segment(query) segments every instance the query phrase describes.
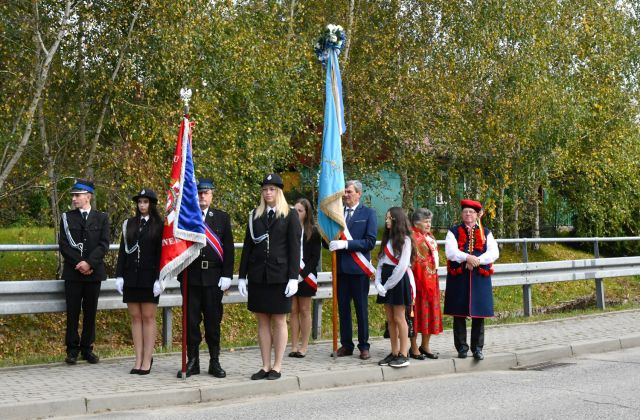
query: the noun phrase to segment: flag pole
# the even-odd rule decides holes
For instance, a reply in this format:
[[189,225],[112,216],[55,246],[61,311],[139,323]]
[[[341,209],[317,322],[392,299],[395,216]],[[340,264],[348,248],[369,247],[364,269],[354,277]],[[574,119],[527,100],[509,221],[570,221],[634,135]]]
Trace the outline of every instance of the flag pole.
[[[182,306],[182,350],[181,354],[182,362],[182,370],[181,375],[183,380],[186,380],[187,376],[186,372],[187,356],[187,346],[188,312],[187,308],[188,296],[188,270],[186,267],[182,272],[183,299]],[[189,114],[189,103],[191,96],[191,89],[181,89],[180,93],[184,106],[184,118],[188,120]]]
[[337,258],[336,251],[331,252],[332,260],[332,322],[333,344],[333,349],[332,356],[335,362],[337,358],[337,347],[338,349],[337,341],[337,321],[338,317],[337,310]]

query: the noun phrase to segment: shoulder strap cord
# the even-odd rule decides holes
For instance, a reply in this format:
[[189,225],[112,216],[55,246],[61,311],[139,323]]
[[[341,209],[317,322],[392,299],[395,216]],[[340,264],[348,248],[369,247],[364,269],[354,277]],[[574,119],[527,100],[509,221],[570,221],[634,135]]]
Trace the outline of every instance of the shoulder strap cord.
[[127,227],[128,219],[125,219],[122,226],[122,232],[125,249],[126,254],[131,254],[136,251],[139,247],[138,242],[131,248],[128,247],[127,238]]
[[78,243],[75,242],[69,230],[66,213],[62,213],[63,226],[64,230],[67,237],[67,239],[71,247],[80,251],[81,256],[83,256],[83,246],[84,244],[82,242]]
[[253,227],[253,221],[254,211],[256,210],[252,210],[249,215],[249,217],[248,224],[251,237],[254,243],[254,244],[258,244],[269,238],[269,234],[268,232],[264,234],[257,238],[254,236]]

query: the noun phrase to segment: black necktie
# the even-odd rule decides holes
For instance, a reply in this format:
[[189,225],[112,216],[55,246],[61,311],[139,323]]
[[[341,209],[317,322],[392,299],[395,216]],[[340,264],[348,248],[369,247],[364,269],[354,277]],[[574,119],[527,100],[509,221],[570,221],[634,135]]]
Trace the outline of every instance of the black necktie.
[[147,222],[147,219],[145,218],[141,218],[141,221],[139,230],[142,231],[142,229],[146,226]]
[[88,212],[82,212],[82,216],[84,221],[86,221],[88,216]]
[[353,209],[351,208],[347,208],[346,210],[347,212],[346,223],[349,223],[350,219],[351,220]]
[[271,208],[268,212],[268,222],[271,222],[273,220],[274,216],[274,210],[272,209]]

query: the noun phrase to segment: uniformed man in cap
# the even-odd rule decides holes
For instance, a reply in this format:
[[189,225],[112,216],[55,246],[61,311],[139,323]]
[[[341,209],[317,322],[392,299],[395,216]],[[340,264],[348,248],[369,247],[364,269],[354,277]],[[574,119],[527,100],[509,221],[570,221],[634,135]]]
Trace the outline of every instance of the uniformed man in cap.
[[[199,179],[197,186],[199,203],[207,230],[207,245],[201,249],[199,257],[190,264],[187,270],[187,360],[186,376],[200,374],[199,356],[199,346],[202,340],[200,329],[200,322],[204,318],[205,339],[209,348],[210,358],[208,373],[219,378],[223,378],[227,375],[219,363],[220,345],[220,326],[223,314],[223,307],[222,302],[223,292],[230,287],[234,264],[234,244],[229,213],[211,207],[213,184],[212,179]],[[176,376],[181,378],[181,370]],[[183,277],[179,276],[178,280],[182,282]]]
[[[93,182],[77,179],[71,189],[73,210],[63,213],[60,225],[59,248],[64,260],[62,278],[65,282],[65,294],[67,313],[65,342],[67,355],[65,361],[69,364],[75,364],[79,355],[88,362],[93,364],[98,363],[99,357],[92,351],[95,338],[95,325],[98,299],[102,282],[107,278],[104,263],[104,257],[109,248],[109,220],[107,214],[91,208],[91,200],[95,191]],[[82,336],[78,335],[79,316],[83,311]]]

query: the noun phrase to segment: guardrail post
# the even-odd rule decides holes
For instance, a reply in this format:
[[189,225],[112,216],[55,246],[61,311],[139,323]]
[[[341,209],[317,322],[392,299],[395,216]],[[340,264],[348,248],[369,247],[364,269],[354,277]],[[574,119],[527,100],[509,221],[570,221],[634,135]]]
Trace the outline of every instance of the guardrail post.
[[323,299],[313,299],[312,320],[312,337],[314,340],[318,339],[319,335],[321,335],[322,329],[322,309]]
[[[532,284],[525,284],[522,286],[523,294],[523,310],[524,316],[528,317],[532,315]],[[528,263],[528,248],[526,238],[523,241],[522,260],[524,263]]]
[[171,348],[172,342],[172,307],[163,307],[162,318],[162,323],[163,345],[165,349]]
[[[605,302],[604,279],[600,278],[595,278],[595,290],[597,307],[602,310],[604,310],[606,305]],[[596,259],[600,257],[599,250],[599,244],[597,240],[594,243],[594,256]]]

